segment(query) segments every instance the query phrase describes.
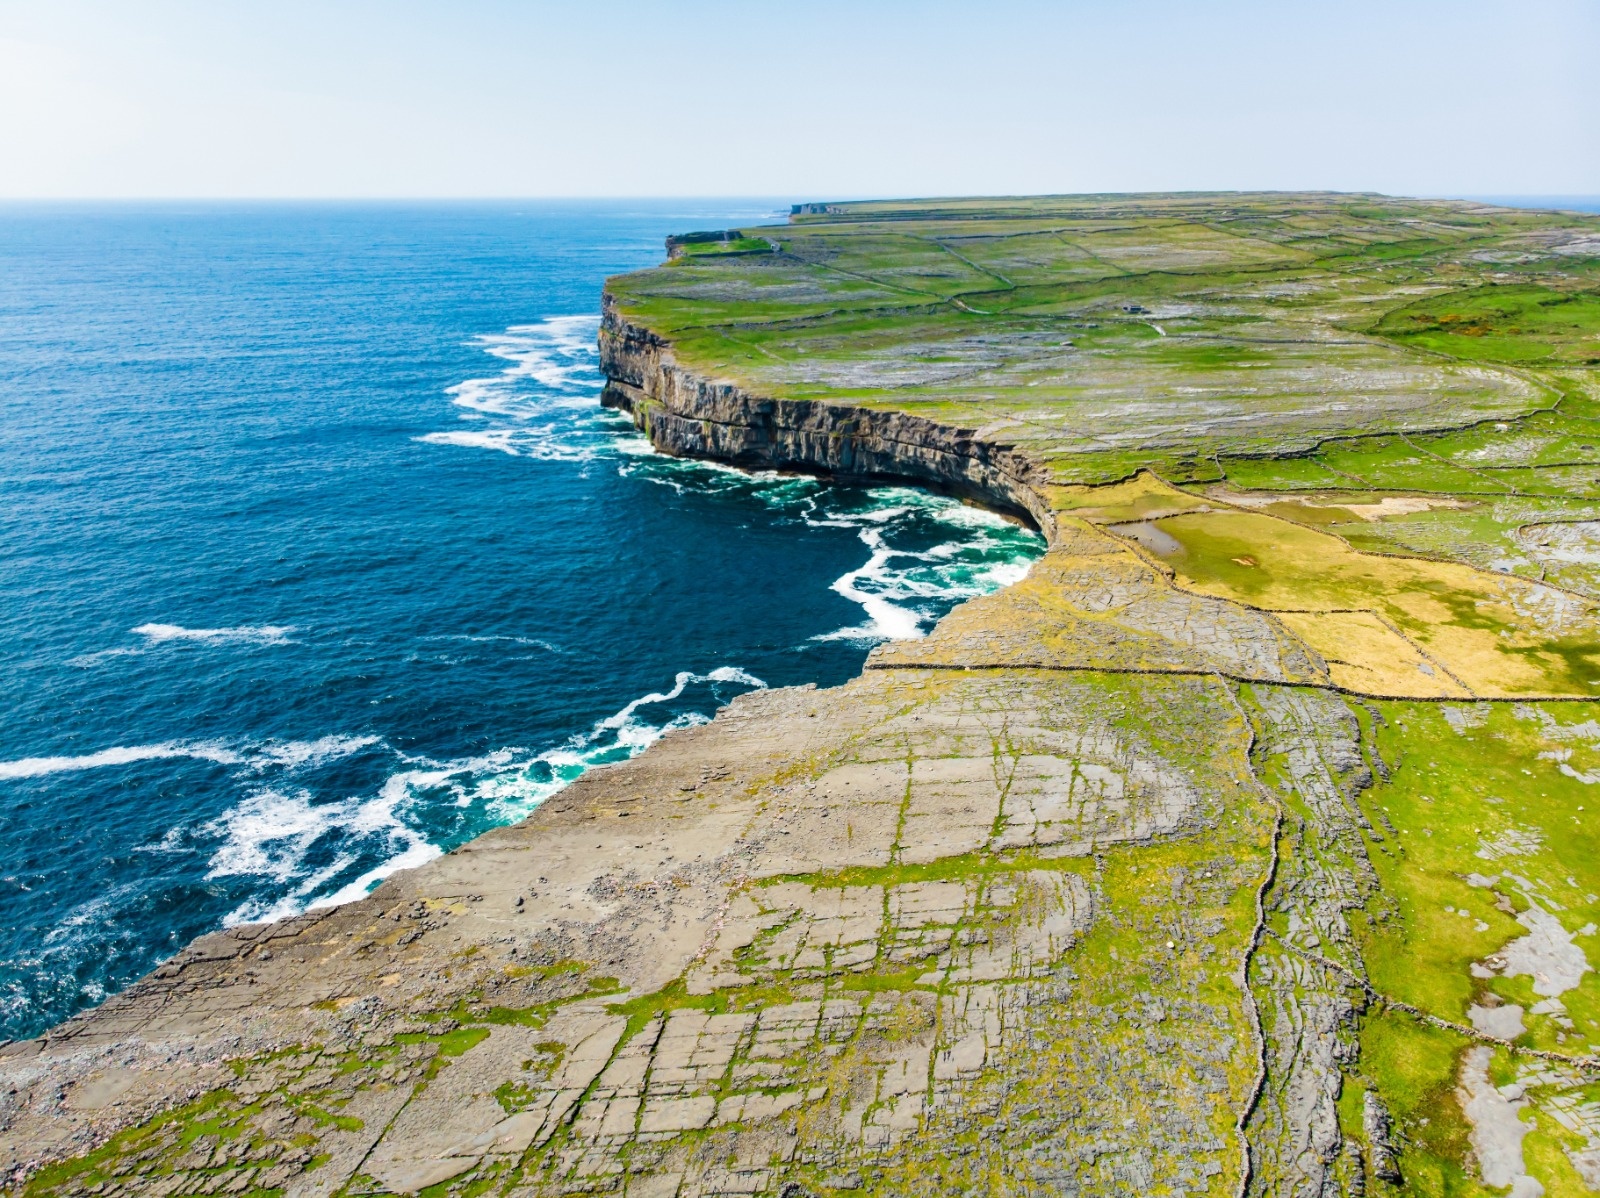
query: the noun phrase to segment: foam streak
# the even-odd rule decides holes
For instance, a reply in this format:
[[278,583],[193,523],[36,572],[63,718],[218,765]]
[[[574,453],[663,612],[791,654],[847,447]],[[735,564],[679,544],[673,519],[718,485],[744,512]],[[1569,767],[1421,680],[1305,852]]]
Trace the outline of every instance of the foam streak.
[[292,626],[247,626],[211,629],[192,629],[173,624],[147,623],[131,629],[132,633],[145,637],[152,645],[172,641],[214,642],[219,643],[236,642],[275,645],[290,643],[287,636],[295,630]]
[[240,764],[244,759],[238,754],[216,745],[200,744],[168,743],[162,744],[112,748],[81,756],[34,757],[0,763],[0,780],[29,778],[64,772],[95,769],[152,760],[183,758],[207,760],[226,765]]

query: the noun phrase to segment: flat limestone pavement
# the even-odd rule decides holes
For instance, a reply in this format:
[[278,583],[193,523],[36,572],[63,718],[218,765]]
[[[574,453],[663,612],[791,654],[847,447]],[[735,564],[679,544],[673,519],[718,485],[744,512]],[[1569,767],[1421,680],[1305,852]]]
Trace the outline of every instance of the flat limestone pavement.
[[667,266],[611,282],[600,339],[607,392],[665,450],[758,465],[924,480],[1028,517],[1051,544],[1024,582],[956,609],[924,640],[880,645],[847,686],[754,692],[630,762],[591,772],[534,813],[342,907],[205,936],[137,985],[37,1040],[0,1047],[0,1164],[9,1194],[841,1194],[845,1193],[1152,1194],[1584,1193],[1600,1187],[1600,979],[1586,953],[1600,918],[1600,844],[1591,843],[1583,796],[1600,778],[1600,383],[1600,220],[1374,196],[1229,194],[807,205],[785,226],[674,238]]
[[[235,929],[203,939],[153,977],[5,1060],[15,1094],[5,1143],[13,1158],[84,1147],[107,1122],[134,1124],[82,1173],[37,1175],[36,1188],[66,1192],[111,1178],[132,1192],[220,1179],[296,1193],[407,1192],[464,1175],[539,1192],[654,1184],[705,1192],[759,1192],[800,1176],[821,1186],[871,1167],[890,1185],[942,1174],[970,1185],[1013,1169],[1011,1152],[1032,1153],[1041,1177],[1090,1168],[1113,1140],[1153,1175],[1202,1178],[1238,1167],[1229,1113],[1247,1087],[1234,1048],[1250,1041],[1234,976],[1267,850],[1238,735],[1217,740],[1216,729],[1240,718],[1216,681],[1151,679],[1131,688],[1041,671],[874,673],[835,691],[758,692],[632,763],[587,776],[525,823],[483,837],[432,866],[395,877],[369,899],[281,925]],[[1158,1143],[1123,1117],[1133,1096],[1168,1117]],[[1148,1024],[1174,1047],[1137,1067],[1116,1045],[1141,1044]],[[1196,836],[1228,824],[1242,841],[1225,850]],[[1163,979],[1162,1009],[1152,1013],[1143,989],[1152,974]],[[1067,964],[1081,945],[1113,966]],[[1171,844],[1141,870],[1134,847]],[[138,1121],[176,1103],[176,1118]]]

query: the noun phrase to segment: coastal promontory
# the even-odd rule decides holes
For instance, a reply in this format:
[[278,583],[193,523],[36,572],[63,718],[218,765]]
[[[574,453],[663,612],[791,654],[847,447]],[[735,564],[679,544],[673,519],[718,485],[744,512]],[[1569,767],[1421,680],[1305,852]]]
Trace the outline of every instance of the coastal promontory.
[[21,1195],[505,1195],[1206,1194],[1579,1194],[1600,1191],[1600,844],[1600,548],[1600,217],[1378,195],[1218,193],[804,204],[783,224],[675,236],[663,266],[610,281],[600,334],[605,393],[662,451],[760,468],[909,481],[960,495],[1038,527],[1049,547],[1023,582],[955,609],[924,639],[881,643],[848,685],[756,691],[628,762],[593,770],[518,824],[493,831],[349,904],[202,937],[141,982],[35,1040],[0,1046],[0,1188]]

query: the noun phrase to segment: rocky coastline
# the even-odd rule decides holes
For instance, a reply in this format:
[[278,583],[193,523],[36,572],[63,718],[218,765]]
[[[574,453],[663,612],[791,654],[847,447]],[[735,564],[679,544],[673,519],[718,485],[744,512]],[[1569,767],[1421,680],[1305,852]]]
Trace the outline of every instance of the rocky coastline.
[[733,382],[705,377],[678,364],[669,341],[623,316],[609,291],[603,298],[599,337],[601,369],[606,378],[601,404],[627,413],[655,447],[670,454],[708,459],[743,467],[815,472],[843,479],[885,479],[937,488],[1023,518],[1050,538],[1055,518],[1047,498],[1049,470],[1013,445],[988,441],[977,428],[953,428],[911,413],[830,402],[785,400],[753,395]]
[[[744,695],[706,727],[676,732],[631,762],[587,774],[518,825],[492,831],[425,866],[393,875],[367,898],[270,924],[234,927],[199,938],[134,986],[33,1040],[0,1044],[0,1194],[51,1175],[50,1162],[100,1150],[130,1127],[209,1104],[242,1060],[263,1063],[310,1042],[314,1059],[351,1058],[413,1038],[449,1040],[463,1002],[566,1006],[593,1019],[615,1005],[593,999],[585,975],[605,971],[604,993],[648,994],[673,985],[714,947],[733,892],[772,868],[770,826],[753,838],[749,819],[768,805],[728,761],[762,759],[784,770],[822,709],[830,726],[854,724],[882,698],[805,687]],[[665,339],[621,317],[608,295],[600,335],[605,405],[628,412],[659,450],[736,465],[928,486],[1015,516],[1048,534],[1055,528],[1040,466],[1012,447],[911,415],[841,405],[767,400],[678,366]],[[286,1148],[252,1160],[257,1180],[292,1195],[334,1194],[363,1177],[406,1194],[466,1172],[495,1153],[428,1143],[375,1166],[373,1137],[347,1134],[332,1155],[341,1168],[305,1186],[293,1180],[317,1155]],[[883,848],[852,849],[816,822],[812,851],[780,862],[827,871],[884,863]],[[863,795],[818,795],[814,788],[778,820],[790,836],[807,814],[820,820]],[[447,963],[485,947],[507,961],[492,971],[453,971]],[[422,1078],[447,1059],[437,1050],[422,1055],[423,1069],[390,1065],[397,1079]],[[693,818],[641,854],[632,834]],[[577,1093],[554,1106],[541,1136],[575,1116]],[[542,919],[553,899],[575,899],[580,915]],[[374,1080],[357,1071],[347,1099],[355,1111]],[[633,817],[620,840],[609,826],[588,852],[593,825]],[[665,903],[625,901],[666,884],[679,892]],[[569,973],[561,967],[600,952],[603,964]],[[378,953],[405,974],[372,971]],[[530,849],[539,857],[537,882],[522,862]],[[592,1068],[596,1075],[622,1045],[612,1044]],[[852,685],[881,691],[875,678]],[[313,1068],[288,1079],[302,1085]]]
[[[1571,551],[1600,528],[1600,382],[1574,329],[1600,307],[1574,263],[1595,244],[1592,219],[1389,197],[1231,194],[802,206],[786,228],[684,237],[669,265],[611,281],[599,334],[605,405],[626,413],[660,451],[745,466],[930,485],[1027,518],[1050,542],[1026,580],[955,608],[922,640],[880,644],[846,685],[754,691],[630,761],[591,771],[533,812],[343,906],[205,936],[137,985],[31,1042],[0,1046],[0,1190],[35,1198],[236,1192],[283,1198],[373,1195],[854,1198],[875,1193],[1353,1195],[1465,1192],[1473,1175],[1524,1194],[1600,1189],[1593,970],[1582,944],[1600,918],[1600,876],[1581,805],[1600,772],[1590,663],[1600,660],[1600,561]],[[1519,262],[1551,285],[1515,310],[1497,279]],[[1476,358],[1509,343],[1539,369]],[[1463,309],[1502,340],[1459,331]]]

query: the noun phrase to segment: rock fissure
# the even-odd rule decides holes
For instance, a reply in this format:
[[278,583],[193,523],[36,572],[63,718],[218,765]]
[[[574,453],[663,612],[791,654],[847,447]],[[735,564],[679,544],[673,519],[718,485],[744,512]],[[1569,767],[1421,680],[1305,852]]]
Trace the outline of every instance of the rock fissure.
[[1286,814],[1280,801],[1260,779],[1253,761],[1258,742],[1254,724],[1234,693],[1230,681],[1218,676],[1217,680],[1247,731],[1243,757],[1249,768],[1252,782],[1274,812],[1267,869],[1256,888],[1254,898],[1254,920],[1239,967],[1238,984],[1251,1029],[1256,1051],[1255,1073],[1237,1116],[1236,1127],[1241,1156],[1237,1198],[1246,1198],[1257,1174],[1248,1128],[1267,1084],[1269,1067],[1267,1037],[1250,979],[1251,966],[1267,928],[1267,897],[1276,881],[1280,858],[1279,848]]

